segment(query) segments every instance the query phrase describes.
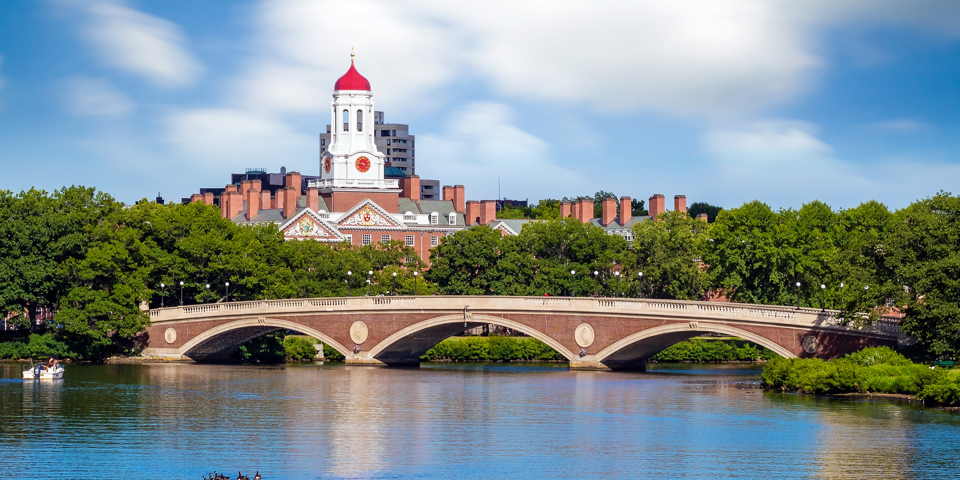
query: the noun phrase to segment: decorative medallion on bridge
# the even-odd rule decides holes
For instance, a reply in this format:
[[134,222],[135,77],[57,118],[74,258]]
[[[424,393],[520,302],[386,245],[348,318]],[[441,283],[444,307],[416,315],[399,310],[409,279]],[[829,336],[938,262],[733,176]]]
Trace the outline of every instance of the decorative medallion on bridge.
[[364,343],[368,336],[368,329],[364,322],[360,321],[356,321],[351,325],[350,330],[350,337],[353,342],[358,345]]
[[167,328],[164,333],[164,337],[165,341],[169,344],[173,344],[177,339],[177,331],[173,328]]
[[803,349],[806,353],[811,354],[815,353],[819,350],[820,344],[818,339],[815,336],[809,335],[803,339],[802,343]]
[[582,323],[575,328],[575,339],[578,345],[582,348],[586,348],[592,345],[595,339],[595,333],[593,327],[586,323]]

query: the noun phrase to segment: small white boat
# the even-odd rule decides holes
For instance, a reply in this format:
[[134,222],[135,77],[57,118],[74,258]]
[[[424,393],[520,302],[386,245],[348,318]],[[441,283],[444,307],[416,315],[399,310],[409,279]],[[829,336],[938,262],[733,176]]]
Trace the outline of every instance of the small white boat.
[[55,368],[51,370],[45,364],[35,364],[34,366],[28,369],[23,372],[23,379],[36,379],[40,380],[47,379],[61,379],[65,369],[58,363]]

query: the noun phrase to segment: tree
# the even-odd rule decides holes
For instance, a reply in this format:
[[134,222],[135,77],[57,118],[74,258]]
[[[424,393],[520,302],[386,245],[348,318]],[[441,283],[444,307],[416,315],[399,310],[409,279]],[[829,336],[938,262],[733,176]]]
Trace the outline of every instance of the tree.
[[684,213],[670,210],[660,217],[658,221],[646,221],[635,224],[633,228],[633,252],[635,256],[634,270],[644,273],[642,277],[635,274],[630,277],[643,297],[688,300],[702,300],[710,285],[701,261],[707,242],[706,232],[707,225],[690,217]]
[[705,202],[694,202],[688,209],[688,214],[695,219],[698,214],[706,213],[708,217],[708,223],[713,223],[716,219],[717,215],[722,209],[721,207],[712,205]]
[[935,196],[916,202],[892,215],[880,249],[886,265],[893,272],[895,285],[903,289],[899,301],[906,311],[900,327],[906,333],[912,335],[933,355],[954,355],[960,352],[960,198],[941,191]]
[[641,199],[631,199],[632,216],[645,216],[649,215],[648,211],[645,208],[645,201]]
[[500,293],[493,288],[499,274],[498,263],[511,242],[503,242],[501,232],[483,225],[457,232],[453,235],[445,238],[438,246],[431,250],[431,261],[432,267],[427,274],[427,278],[438,285],[439,291],[446,295],[488,295]]

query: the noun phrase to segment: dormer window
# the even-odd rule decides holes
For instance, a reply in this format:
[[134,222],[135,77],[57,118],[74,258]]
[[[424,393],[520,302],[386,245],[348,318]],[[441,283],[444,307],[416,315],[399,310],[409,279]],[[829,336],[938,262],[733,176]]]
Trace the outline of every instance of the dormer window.
[[436,212],[434,212],[430,214],[430,223],[433,225],[437,225],[439,222],[439,214]]
[[448,221],[449,225],[456,225],[456,214],[454,213],[450,213],[449,216]]

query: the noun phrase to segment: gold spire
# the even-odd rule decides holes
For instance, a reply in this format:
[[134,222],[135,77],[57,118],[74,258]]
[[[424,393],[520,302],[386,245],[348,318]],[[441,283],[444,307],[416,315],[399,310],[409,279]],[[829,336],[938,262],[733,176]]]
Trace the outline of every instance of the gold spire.
[[355,54],[354,53],[353,49],[355,48],[351,47],[351,55],[350,53],[351,58],[351,62],[353,63]]

